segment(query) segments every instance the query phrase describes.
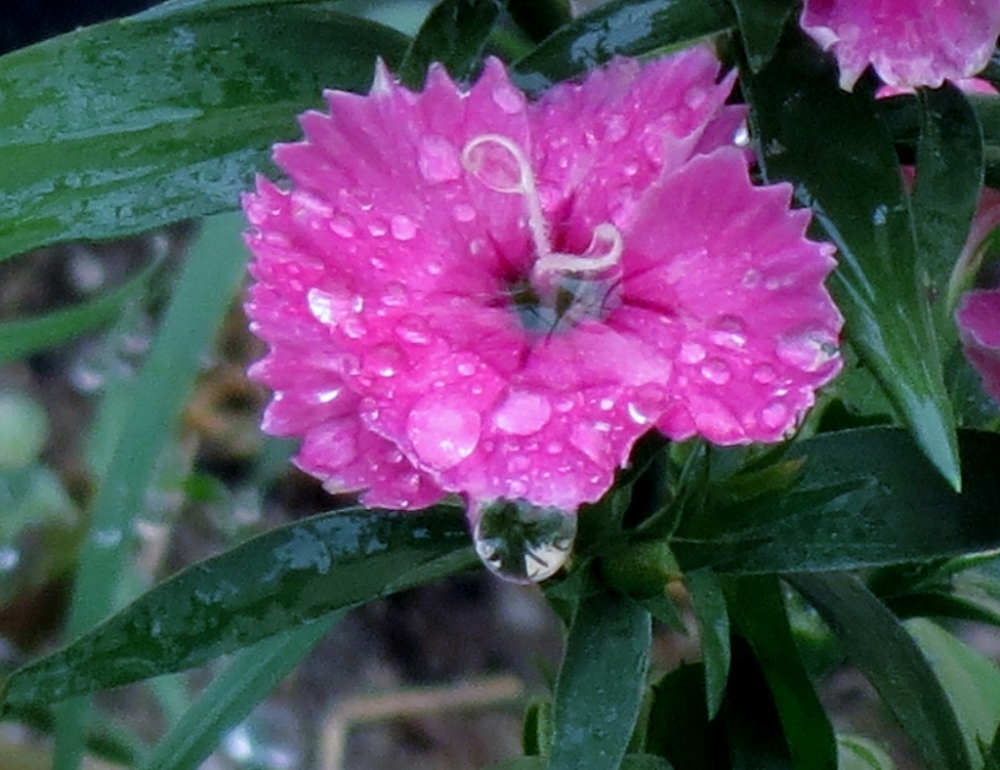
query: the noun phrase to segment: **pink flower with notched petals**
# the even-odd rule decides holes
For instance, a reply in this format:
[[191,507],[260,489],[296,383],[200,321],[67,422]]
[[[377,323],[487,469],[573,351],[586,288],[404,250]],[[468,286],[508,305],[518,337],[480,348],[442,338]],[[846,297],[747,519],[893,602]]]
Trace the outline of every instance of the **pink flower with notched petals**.
[[955,80],[972,77],[986,66],[995,47],[1000,30],[1000,0],[806,0],[800,25],[825,50],[832,50],[839,62],[841,87],[850,91],[870,63],[885,84],[906,88],[923,86],[940,87],[946,79]]
[[275,160],[291,179],[287,191],[263,179],[245,199],[254,280],[246,306],[254,331],[271,345],[251,375],[276,391],[262,423],[268,433],[304,438],[296,463],[335,491],[360,490],[366,505],[417,509],[454,492],[466,497],[474,518],[481,506],[503,498],[572,511],[606,493],[638,437],[655,427],[676,440],[700,435],[720,445],[782,440],[814,402],[815,391],[840,371],[837,349],[842,320],[822,283],[834,265],[832,246],[807,240],[808,211],[790,210],[791,186],[754,187],[749,178],[743,107],[725,105],[735,76],[720,77],[713,52],[697,47],[646,65],[622,59],[530,102],[511,82],[500,61],[490,60],[475,85],[459,88],[440,66],[431,69],[423,93],[409,92],[380,67],[369,96],[328,92],[329,115],[311,111],[301,117],[305,141],[276,147]]
[[[961,298],[955,317],[964,353],[982,377],[984,391],[1000,404],[1000,288],[995,287],[999,276],[982,275],[980,280],[990,288],[979,288],[966,292]],[[988,238],[1000,224],[1000,192],[984,187],[965,248],[960,256],[956,270],[958,281],[965,282],[981,271]]]

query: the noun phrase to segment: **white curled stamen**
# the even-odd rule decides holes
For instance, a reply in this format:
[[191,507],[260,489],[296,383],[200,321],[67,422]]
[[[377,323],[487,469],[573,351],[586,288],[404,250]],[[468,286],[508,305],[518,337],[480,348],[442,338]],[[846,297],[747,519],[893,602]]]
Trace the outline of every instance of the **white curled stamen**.
[[[560,274],[597,273],[620,264],[624,249],[624,240],[619,230],[608,221],[595,226],[591,243],[583,255],[553,252],[547,226],[543,214],[535,176],[528,159],[522,149],[511,138],[498,134],[484,134],[471,139],[462,150],[461,160],[463,167],[489,188],[502,193],[519,195],[524,198],[528,216],[528,224],[536,254],[533,274],[538,277]],[[502,155],[494,155],[491,162],[489,150],[501,150]],[[505,162],[509,168],[502,168]]]

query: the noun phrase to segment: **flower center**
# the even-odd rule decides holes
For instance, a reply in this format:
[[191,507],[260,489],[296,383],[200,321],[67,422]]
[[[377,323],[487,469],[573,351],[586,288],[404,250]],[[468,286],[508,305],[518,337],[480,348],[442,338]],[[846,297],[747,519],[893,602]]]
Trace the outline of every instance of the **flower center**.
[[508,137],[498,134],[483,134],[472,139],[464,147],[461,158],[463,167],[481,182],[494,191],[521,196],[526,205],[527,223],[534,249],[534,260],[530,274],[515,281],[510,290],[519,318],[527,329],[550,332],[568,328],[586,317],[602,317],[613,303],[620,280],[624,240],[619,230],[608,221],[594,227],[590,244],[582,254],[555,251],[543,212],[534,172],[522,148]]

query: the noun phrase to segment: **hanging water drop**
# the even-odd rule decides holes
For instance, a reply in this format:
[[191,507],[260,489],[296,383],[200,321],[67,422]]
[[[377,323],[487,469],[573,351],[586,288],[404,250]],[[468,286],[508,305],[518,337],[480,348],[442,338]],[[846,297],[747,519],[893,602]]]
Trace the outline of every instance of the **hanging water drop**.
[[554,575],[567,561],[571,553],[577,529],[577,516],[557,508],[537,506],[523,500],[500,500],[484,506],[475,525],[473,535],[476,552],[487,568],[502,579],[521,584],[538,583]]

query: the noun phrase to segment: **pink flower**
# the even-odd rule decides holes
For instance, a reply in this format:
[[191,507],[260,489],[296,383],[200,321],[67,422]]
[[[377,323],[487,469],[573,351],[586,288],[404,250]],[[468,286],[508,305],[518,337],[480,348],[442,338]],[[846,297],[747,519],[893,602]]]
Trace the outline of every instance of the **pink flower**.
[[870,63],[886,84],[906,88],[923,86],[940,87],[945,79],[969,78],[982,70],[988,62],[1000,34],[1000,2],[996,0],[806,0],[801,19],[802,28],[825,50],[833,50],[840,65],[840,85],[850,91]]
[[[955,317],[964,353],[982,377],[984,390],[1000,404],[1000,288],[996,288],[997,276],[981,275],[978,281],[992,287],[971,290],[962,295]],[[963,284],[972,283],[981,271],[989,237],[1000,224],[1000,192],[984,187],[966,245],[960,257],[952,279],[951,295],[957,295]]]
[[253,330],[271,346],[251,375],[276,391],[262,425],[271,434],[304,437],[296,463],[335,491],[362,490],[365,505],[415,509],[457,492],[470,501],[472,517],[487,502],[518,499],[571,512],[606,493],[638,437],[655,426],[675,440],[699,434],[720,445],[781,440],[814,402],[815,390],[837,375],[840,316],[822,283],[834,265],[832,246],[807,240],[808,210],[789,210],[791,186],[754,187],[748,177],[743,108],[725,105],[735,76],[719,77],[719,64],[710,50],[697,47],[647,65],[620,59],[577,84],[556,86],[536,102],[528,102],[494,59],[474,86],[459,89],[440,66],[431,69],[424,93],[411,93],[380,67],[369,96],[327,92],[330,115],[309,111],[301,117],[305,141],[276,147],[275,160],[292,180],[287,192],[262,178],[245,200],[254,279],[247,306]]

